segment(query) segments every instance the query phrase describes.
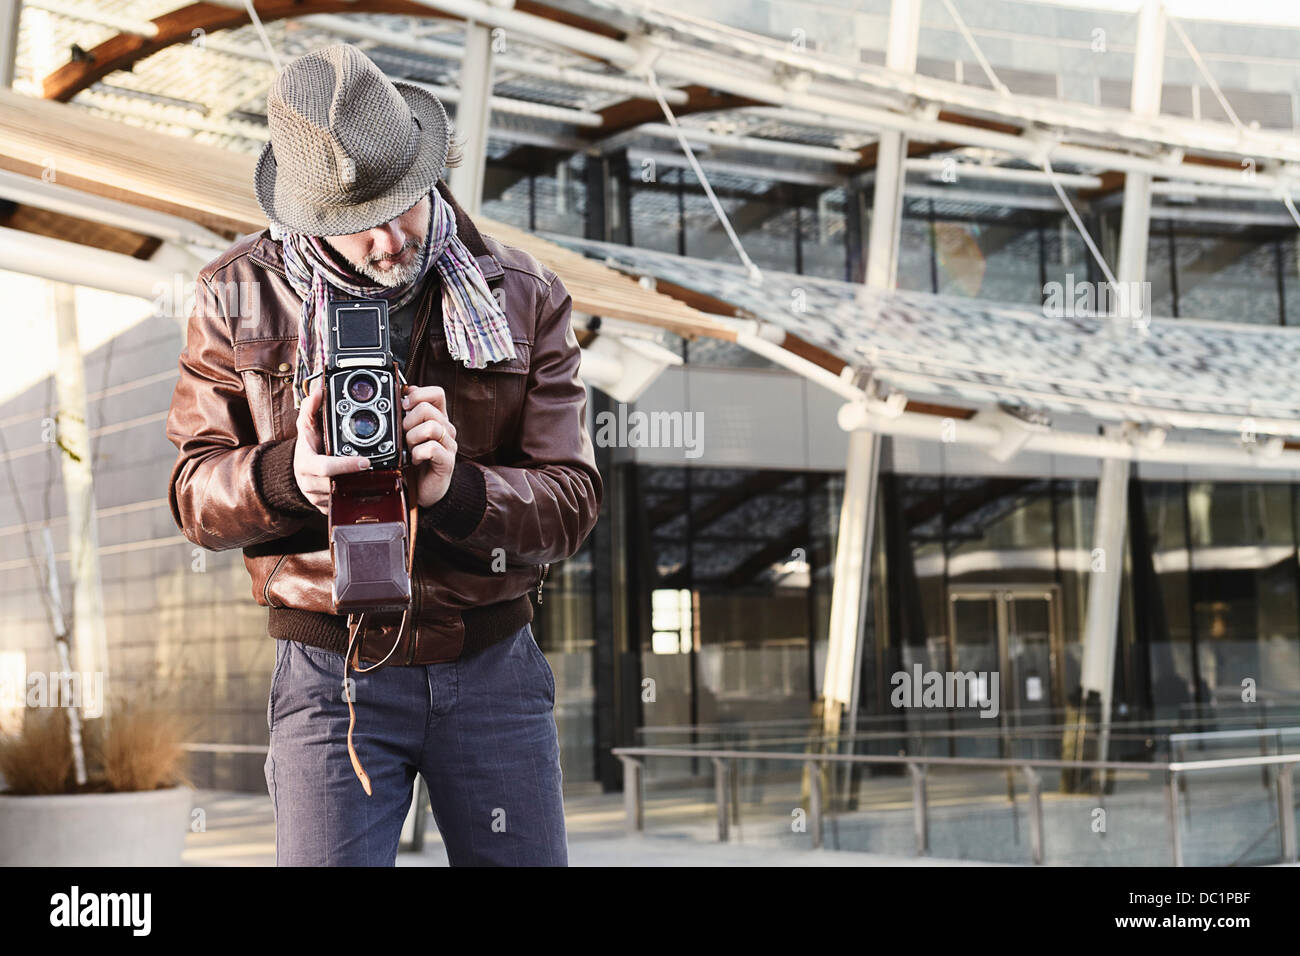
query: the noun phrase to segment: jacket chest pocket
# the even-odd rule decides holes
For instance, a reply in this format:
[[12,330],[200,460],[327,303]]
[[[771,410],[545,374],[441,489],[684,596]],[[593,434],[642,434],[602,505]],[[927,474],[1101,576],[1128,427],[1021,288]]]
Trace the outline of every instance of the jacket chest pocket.
[[235,343],[234,367],[241,377],[250,414],[259,442],[276,440],[296,434],[297,411],[293,404],[292,384],[296,358],[297,340],[285,338],[248,341]]
[[445,338],[429,340],[426,383],[442,385],[448,396],[448,416],[455,428],[458,452],[467,458],[476,459],[491,455],[503,446],[514,444],[521,419],[531,355],[531,345],[525,341],[513,341],[516,358],[492,364],[482,369],[468,369],[459,361],[451,358]]

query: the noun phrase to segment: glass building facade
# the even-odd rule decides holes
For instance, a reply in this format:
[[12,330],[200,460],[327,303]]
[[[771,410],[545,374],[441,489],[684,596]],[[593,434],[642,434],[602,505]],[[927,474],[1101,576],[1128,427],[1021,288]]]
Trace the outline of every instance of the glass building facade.
[[[620,742],[705,740],[735,725],[796,726],[808,723],[822,686],[843,471],[624,462],[601,464],[614,490],[602,527],[580,554],[553,571],[556,594],[539,611],[538,635],[557,669],[566,779],[616,780],[618,771],[601,748]],[[882,478],[860,686],[859,727],[924,724],[890,705],[891,675],[912,669],[1000,671],[1003,720],[1008,726],[1055,719],[1078,708],[1089,572],[1097,569],[1092,537],[1097,480],[1027,473],[967,474],[958,467],[913,474],[886,466]],[[1263,700],[1286,702],[1300,697],[1300,562],[1295,483],[1148,477],[1135,466],[1129,489],[1129,523],[1124,554],[1114,699],[1117,717],[1138,720],[1185,718],[1240,704],[1247,679]],[[1048,283],[1093,278],[1096,266],[1064,213],[1006,197],[948,199],[922,184],[905,195],[898,288],[1038,307]],[[484,211],[514,223],[700,258],[733,261],[735,255],[691,171],[671,167],[646,182],[636,162],[606,161],[628,187],[569,171],[557,176],[553,158],[514,180]],[[1148,264],[1155,315],[1273,324],[1297,323],[1300,247],[1281,226],[1169,220],[1153,220]],[[860,280],[870,195],[838,188],[772,183],[721,172],[710,178],[747,251],[763,269]],[[746,350],[717,341],[688,341],[664,335],[691,368],[780,370]],[[592,187],[605,189],[603,222],[563,218]],[[1115,242],[1119,208],[1086,210],[1088,229],[1106,244]]]

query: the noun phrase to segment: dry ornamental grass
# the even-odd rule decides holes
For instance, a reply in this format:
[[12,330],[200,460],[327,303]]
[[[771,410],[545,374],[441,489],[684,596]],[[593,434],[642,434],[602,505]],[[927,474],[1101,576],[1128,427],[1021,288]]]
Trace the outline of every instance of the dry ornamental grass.
[[63,708],[27,708],[20,733],[0,738],[0,772],[9,795],[43,795],[85,792],[138,792],[189,784],[185,771],[187,753],[182,746],[190,729],[186,720],[167,705],[152,701],[144,703],[121,703],[110,710],[107,734],[102,733],[103,720],[89,721],[82,730],[89,779],[84,787],[75,785],[73,750],[69,739],[67,713]]
[[184,771],[186,753],[182,748],[187,729],[177,714],[160,705],[141,705],[117,708],[111,715],[108,735],[103,748],[103,766],[108,788],[113,791],[145,791],[188,783]]
[[22,730],[18,735],[0,738],[0,774],[4,777],[9,793],[20,795],[41,795],[70,793],[75,791],[73,751],[68,737],[68,724],[66,713],[60,708],[28,708],[25,713]]

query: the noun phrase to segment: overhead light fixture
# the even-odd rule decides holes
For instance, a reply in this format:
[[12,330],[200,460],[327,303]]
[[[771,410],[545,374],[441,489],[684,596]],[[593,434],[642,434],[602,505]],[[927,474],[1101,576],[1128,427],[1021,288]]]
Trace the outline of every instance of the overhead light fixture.
[[872,378],[867,391],[869,398],[869,405],[874,413],[889,418],[897,418],[903,414],[906,409],[908,400],[905,393],[878,379]]
[[1126,422],[1123,427],[1122,434],[1133,445],[1153,452],[1164,446],[1170,430],[1168,426],[1151,423],[1143,425],[1133,422]]
[[1049,429],[1053,423],[1049,413],[1045,410],[1020,403],[1007,402],[998,404],[999,410],[1028,426],[1040,430]]
[[584,382],[603,391],[616,401],[627,403],[636,401],[667,367],[685,364],[679,355],[651,341],[597,332],[594,341],[583,349],[580,373]]
[[1148,450],[1156,450],[1164,446],[1168,436],[1168,429],[1161,426],[1151,425],[1141,430],[1139,437],[1139,443]]
[[1001,436],[1000,440],[984,449],[990,457],[999,462],[1007,462],[1016,456],[1024,447],[1033,433],[1048,433],[1051,429],[1051,419],[1044,411],[1010,403],[1003,403],[994,408],[981,409],[970,419],[973,424],[997,429]]
[[883,413],[889,417],[897,417],[903,414],[906,409],[908,400],[906,394],[897,390],[893,390],[888,393],[883,402]]

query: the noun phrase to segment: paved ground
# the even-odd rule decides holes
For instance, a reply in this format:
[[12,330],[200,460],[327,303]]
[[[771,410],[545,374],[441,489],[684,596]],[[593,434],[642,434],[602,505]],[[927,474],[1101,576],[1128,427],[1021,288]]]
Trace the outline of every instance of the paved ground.
[[[566,795],[570,864],[574,866],[914,866],[980,865],[931,858],[899,857],[850,852],[717,843],[707,822],[690,825],[660,822],[659,831],[643,836],[626,835],[621,794]],[[217,791],[197,791],[193,805],[204,810],[205,832],[189,834],[184,859],[186,866],[270,866],[274,864],[274,822],[269,796]],[[431,817],[422,853],[400,852],[398,866],[446,866],[446,854]],[[673,819],[702,816],[707,821],[713,807],[677,804],[672,810]],[[651,813],[647,824],[653,832],[657,822]]]

